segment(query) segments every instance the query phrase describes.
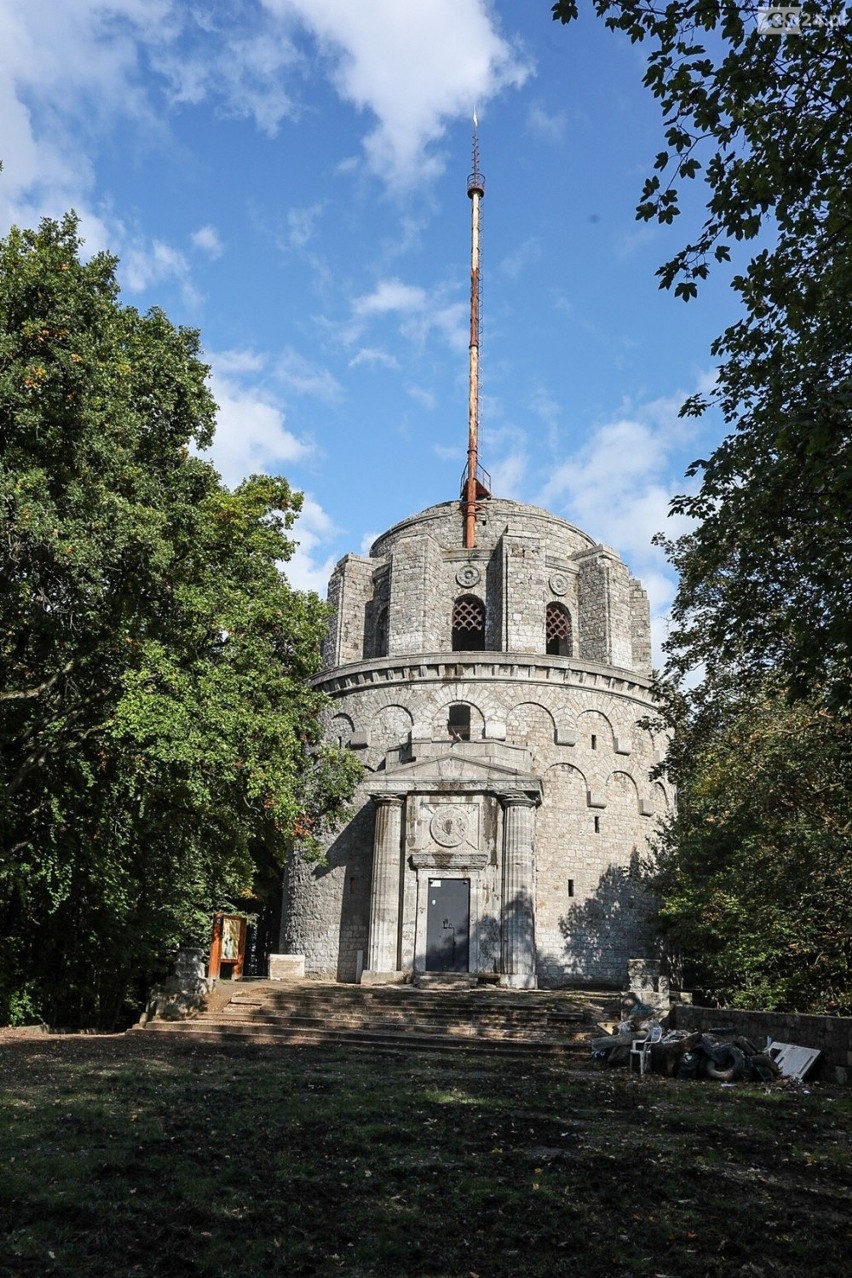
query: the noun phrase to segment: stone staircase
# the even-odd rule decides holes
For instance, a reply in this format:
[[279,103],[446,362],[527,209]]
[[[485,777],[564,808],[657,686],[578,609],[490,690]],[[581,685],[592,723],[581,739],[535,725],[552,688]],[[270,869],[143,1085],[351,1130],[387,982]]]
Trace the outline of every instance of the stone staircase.
[[408,985],[363,987],[312,981],[274,982],[250,980],[218,983],[209,996],[206,1009],[194,1018],[181,1020],[151,1019],[144,1027],[145,1033],[176,1035],[187,1041],[301,1046],[339,1044],[376,1051],[436,1050],[447,1051],[480,1051],[508,1055],[588,1055],[588,1041],[598,1033],[594,1006],[581,1006],[570,991],[508,991],[491,987],[418,989]]

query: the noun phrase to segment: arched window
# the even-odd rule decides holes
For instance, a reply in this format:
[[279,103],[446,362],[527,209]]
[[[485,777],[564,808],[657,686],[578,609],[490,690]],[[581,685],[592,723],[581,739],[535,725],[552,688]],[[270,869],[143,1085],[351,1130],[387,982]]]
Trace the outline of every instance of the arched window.
[[483,651],[485,647],[485,606],[481,600],[473,596],[462,596],[454,601],[452,617],[452,651]]
[[456,741],[470,740],[471,728],[471,713],[470,706],[462,703],[457,703],[449,706],[448,721],[448,732],[451,739]]
[[570,657],[572,653],[572,630],[570,614],[563,604],[552,602],[547,605],[546,612],[546,651],[547,655],[565,656]]

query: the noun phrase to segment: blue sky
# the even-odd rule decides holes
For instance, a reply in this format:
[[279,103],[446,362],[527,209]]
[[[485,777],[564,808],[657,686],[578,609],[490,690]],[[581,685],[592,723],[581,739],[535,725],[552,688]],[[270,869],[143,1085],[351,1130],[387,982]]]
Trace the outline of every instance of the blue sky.
[[478,110],[484,200],[481,453],[496,495],[544,505],[618,550],[650,591],[658,644],[676,582],[650,536],[668,527],[667,506],[692,458],[705,455],[721,435],[720,421],[680,422],[676,412],[684,397],[712,378],[709,343],[737,313],[726,279],[718,274],[689,306],[658,290],[654,269],[677,248],[701,212],[699,187],[671,229],[635,222],[634,206],[663,138],[657,105],[642,85],[643,50],[608,32],[590,12],[568,30],[551,22],[549,0],[29,0],[0,0],[0,222],[3,230],[76,208],[89,251],[107,248],[119,255],[123,301],[138,307],[162,306],[174,322],[199,327],[220,411],[213,460],[229,485],[252,471],[280,472],[307,495],[290,578],[321,593],[335,561],[402,517],[456,496],[465,454],[471,114]]

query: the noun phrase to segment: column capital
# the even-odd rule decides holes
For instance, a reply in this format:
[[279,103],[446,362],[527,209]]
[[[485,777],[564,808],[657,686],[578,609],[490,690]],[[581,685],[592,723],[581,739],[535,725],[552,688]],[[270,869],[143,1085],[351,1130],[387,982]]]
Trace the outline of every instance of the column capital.
[[406,796],[383,793],[371,793],[369,797],[377,806],[382,805],[403,807]]
[[538,806],[540,802],[540,796],[534,796],[522,791],[508,791],[497,795],[499,800],[504,809],[510,807],[525,807],[534,808]]

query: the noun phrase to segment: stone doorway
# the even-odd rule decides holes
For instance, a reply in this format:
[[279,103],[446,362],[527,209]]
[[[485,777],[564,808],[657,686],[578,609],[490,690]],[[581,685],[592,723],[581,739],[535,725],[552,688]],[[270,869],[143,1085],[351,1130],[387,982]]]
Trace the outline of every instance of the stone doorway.
[[470,879],[430,878],[428,884],[426,970],[436,972],[469,972]]

